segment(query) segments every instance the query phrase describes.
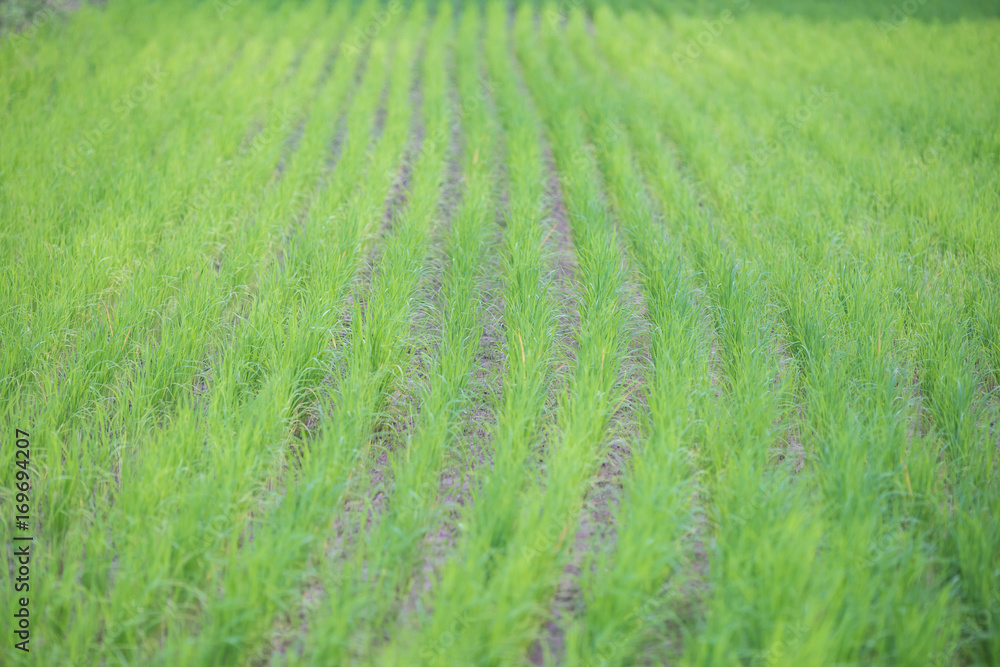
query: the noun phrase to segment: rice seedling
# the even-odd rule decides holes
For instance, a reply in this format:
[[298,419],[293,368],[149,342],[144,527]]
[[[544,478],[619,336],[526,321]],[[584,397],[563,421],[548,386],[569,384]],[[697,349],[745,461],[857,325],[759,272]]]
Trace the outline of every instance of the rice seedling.
[[7,3],[0,18],[0,411],[3,425],[0,543],[4,544],[3,664],[510,664],[991,665],[1000,660],[1000,494],[997,487],[1000,366],[1000,212],[997,59],[1000,55],[995,3],[626,0],[530,3],[112,1],[75,7]]

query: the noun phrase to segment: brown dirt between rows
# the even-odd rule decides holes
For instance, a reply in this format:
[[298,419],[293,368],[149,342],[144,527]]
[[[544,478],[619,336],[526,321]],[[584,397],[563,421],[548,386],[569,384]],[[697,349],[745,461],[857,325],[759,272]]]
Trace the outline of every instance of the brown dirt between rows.
[[[362,522],[370,522],[370,511],[367,519],[361,518],[367,507],[364,498],[352,498],[348,494],[341,511],[334,514],[329,535],[324,546],[324,559],[331,562],[339,559],[357,539],[357,532]],[[326,593],[321,580],[315,576],[302,592],[296,628],[288,621],[279,620],[274,631],[270,654],[284,656],[295,641],[306,636],[309,630],[309,616],[320,604]],[[393,216],[404,207],[408,194],[411,178],[409,161],[405,155],[387,200],[381,223],[380,236],[383,238],[390,233]],[[346,112],[363,75],[364,65],[356,70],[352,93],[345,98],[339,130],[331,143],[326,164],[326,172],[332,171],[338,162],[346,136]],[[419,113],[422,108],[421,79],[418,72],[410,89],[414,112],[410,143],[406,150],[410,154],[418,150],[425,130]],[[360,286],[370,281],[370,273],[363,271],[355,280],[355,290],[348,298],[340,329],[345,330],[350,328],[350,307]],[[318,426],[318,413],[313,409],[305,418],[301,435],[308,440]],[[377,467],[369,472],[369,483],[375,489],[381,484]],[[386,95],[384,90],[379,108],[383,118]],[[403,414],[403,410],[391,410],[394,415]],[[400,433],[406,429],[399,427]]]
[[[440,503],[444,510],[441,522],[426,536],[422,547],[424,558],[407,599],[402,602],[401,621],[404,625],[416,609],[419,596],[431,590],[436,580],[436,572],[454,546],[459,533],[458,524],[464,507],[471,501],[471,478],[480,467],[490,465],[492,425],[495,418],[492,403],[501,390],[500,381],[505,360],[501,327],[503,305],[497,283],[497,259],[495,252],[502,235],[499,224],[487,244],[484,269],[480,274],[483,329],[480,336],[477,368],[474,377],[466,389],[467,405],[462,415],[463,431],[456,435],[457,460],[442,471],[437,492]],[[449,221],[461,204],[464,178],[460,158],[464,153],[464,138],[461,132],[460,115],[456,115],[452,127],[449,151],[450,155],[443,196],[442,214]],[[461,110],[456,91],[451,88],[452,108]],[[447,263],[443,247],[439,253],[442,264]],[[438,286],[436,281],[431,287],[436,293]],[[498,210],[495,218],[501,218]]]
[[[557,324],[557,338],[561,343],[568,361],[575,359],[575,340],[572,333],[579,328],[579,313],[576,303],[575,277],[578,270],[572,236],[568,221],[568,213],[551,149],[544,136],[540,136],[546,177],[546,199],[548,206],[547,220],[551,226],[546,235],[553,266],[552,291],[561,307]],[[572,598],[572,592],[563,590],[565,586],[561,583],[551,607],[551,618],[544,623],[544,635],[529,648],[528,659],[534,665],[544,664],[546,652],[558,656],[564,652],[562,631],[557,622],[567,607],[567,598]],[[557,378],[550,393],[547,407],[550,414],[554,412],[555,400],[567,380],[565,374],[557,372]],[[568,573],[575,574],[575,566],[567,566]],[[545,457],[545,447],[544,442],[539,457]],[[523,81],[519,81],[523,91],[527,95]]]
[[[364,529],[370,529],[372,523],[381,512],[385,501],[385,491],[389,476],[389,456],[394,449],[405,441],[405,437],[411,430],[418,408],[414,408],[415,397],[403,387],[398,387],[388,399],[388,418],[373,438],[371,453],[375,456],[374,461],[367,462],[369,492]],[[397,177],[392,186],[382,217],[379,234],[380,239],[386,239],[392,232],[394,220],[405,211],[412,183],[412,164],[414,156],[419,154],[425,134],[425,127],[422,114],[423,105],[422,76],[419,70],[411,86],[410,97],[413,113],[411,136],[401,161]],[[357,286],[351,297],[351,303],[361,298],[362,290],[360,286],[370,284],[381,253],[381,244],[375,242],[370,249],[365,265],[358,277]],[[423,373],[418,356],[412,355],[408,377],[419,377]],[[425,314],[417,311],[413,329],[419,329],[419,322]]]
[[[633,274],[626,272],[626,295],[631,335],[619,379],[622,400],[609,425],[606,453],[584,503],[570,553],[570,562],[565,569],[550,610],[551,618],[545,624],[545,633],[529,650],[529,659],[534,664],[543,665],[546,654],[557,659],[565,653],[563,631],[558,621],[577,612],[583,603],[578,578],[587,553],[614,543],[616,537],[614,519],[621,492],[621,478],[631,457],[631,448],[628,443],[637,436],[636,409],[641,401],[641,389],[645,379],[642,367],[649,364],[649,341],[641,326],[641,319],[646,309]],[[567,293],[571,289],[576,268],[565,205],[551,151],[547,143],[543,144],[555,228],[561,232],[557,241],[559,264],[557,275]],[[574,307],[569,330],[565,335],[570,338],[579,325],[579,315]],[[563,291],[563,303],[573,303],[576,298]],[[623,247],[620,256],[628,257]]]

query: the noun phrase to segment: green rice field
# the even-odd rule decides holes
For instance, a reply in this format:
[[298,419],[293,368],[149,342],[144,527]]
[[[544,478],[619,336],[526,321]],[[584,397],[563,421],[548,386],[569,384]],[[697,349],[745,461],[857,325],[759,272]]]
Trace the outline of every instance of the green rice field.
[[554,2],[127,0],[45,6],[28,14],[7,0],[0,22],[0,558],[0,664],[53,666],[474,665],[1000,666],[1000,7],[995,0],[561,0]]

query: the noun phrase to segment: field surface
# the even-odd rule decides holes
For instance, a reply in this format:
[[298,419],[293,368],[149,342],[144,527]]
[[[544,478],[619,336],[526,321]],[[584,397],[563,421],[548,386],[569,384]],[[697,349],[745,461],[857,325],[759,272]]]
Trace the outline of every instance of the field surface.
[[797,2],[776,0],[628,3],[271,2],[110,2],[42,14],[0,40],[0,542],[3,548],[0,663],[47,665],[1000,665],[1000,8],[993,2]]

